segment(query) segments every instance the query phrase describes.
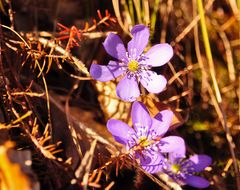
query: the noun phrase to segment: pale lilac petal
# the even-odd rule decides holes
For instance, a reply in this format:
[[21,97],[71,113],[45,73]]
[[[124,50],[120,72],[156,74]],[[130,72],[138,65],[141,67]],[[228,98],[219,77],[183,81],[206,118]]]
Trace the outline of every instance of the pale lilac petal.
[[210,157],[206,155],[194,155],[190,157],[189,160],[190,160],[194,163],[193,167],[195,172],[199,172],[203,170],[210,165],[212,161],[211,157]]
[[123,59],[127,60],[126,54],[126,50],[122,41],[119,37],[119,36],[113,33],[110,33],[107,37],[103,43],[103,45],[108,54],[115,58],[119,60],[123,60]]
[[186,177],[185,182],[189,185],[193,187],[200,188],[205,188],[209,186],[210,185],[209,181],[208,181],[205,179],[201,177],[197,176],[187,176],[187,179]]
[[165,87],[166,87],[167,81],[162,75],[157,75],[155,72],[151,71],[143,71],[141,74],[140,81],[144,88],[145,88],[151,93],[158,93],[162,92]]
[[112,134],[116,141],[122,144],[126,145],[128,140],[131,140],[131,135],[136,133],[135,132],[130,126],[129,126],[125,123],[119,120],[111,119],[107,121],[107,127],[108,131]]
[[134,26],[132,30],[131,31],[131,35],[132,33],[133,37],[131,41],[129,41],[128,46],[128,52],[131,58],[133,59],[137,59],[138,56],[141,55],[148,43],[149,35],[150,35],[149,30],[149,28],[144,25],[141,24],[139,25]]
[[121,75],[124,71],[122,70],[121,69],[118,62],[112,61],[111,60],[107,66],[104,65],[92,64],[90,68],[90,75],[96,80],[103,82],[109,81],[115,78],[116,78]]
[[135,128],[140,124],[142,126],[146,126],[150,127],[152,123],[152,121],[148,111],[145,106],[145,105],[140,102],[137,101],[133,103],[131,113],[132,122],[135,127]]
[[173,116],[173,112],[169,110],[164,110],[160,112],[151,120],[153,121],[152,124],[151,129],[155,131],[156,132],[158,137],[161,136],[162,136],[167,132],[172,121]]
[[131,102],[135,101],[140,95],[139,86],[138,88],[138,83],[135,77],[129,77],[126,75],[125,77],[121,79],[117,86],[116,91],[118,97],[124,101]]
[[150,173],[156,173],[162,171],[162,166],[163,166],[162,164],[164,160],[164,158],[160,153],[156,152],[151,152],[151,156],[150,154],[147,154],[145,155],[140,157],[140,164],[142,168],[146,171]]
[[173,51],[172,47],[168,44],[166,43],[162,43],[164,44],[158,44],[154,46],[145,54],[146,60],[146,64],[151,66],[154,67],[161,66],[168,62],[172,57],[173,55]]
[[172,163],[176,162],[176,160],[181,159],[186,157],[186,147],[184,142],[179,142],[183,144],[177,146],[179,147],[172,152],[170,152],[168,157],[169,159]]
[[160,143],[159,149],[160,147],[160,152],[165,153],[172,153],[174,152],[175,154],[180,153],[178,154],[183,154],[183,150],[185,153],[185,145],[184,141],[181,137],[175,136],[167,136],[169,137],[165,137],[160,140],[159,145]]

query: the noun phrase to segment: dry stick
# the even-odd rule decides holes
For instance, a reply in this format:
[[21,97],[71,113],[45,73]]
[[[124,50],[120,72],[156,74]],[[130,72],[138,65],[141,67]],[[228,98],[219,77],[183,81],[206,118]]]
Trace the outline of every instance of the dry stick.
[[168,81],[168,85],[170,85],[177,79],[181,76],[184,75],[188,74],[190,71],[199,69],[199,65],[195,64],[194,65],[190,65],[183,69],[184,70],[179,71],[172,76]]
[[[173,74],[173,76],[178,76],[176,75],[177,73],[175,69],[171,63],[172,62],[168,62],[168,65]],[[176,79],[179,83],[182,87],[184,84],[184,82],[178,77],[176,77]],[[170,82],[167,83],[170,84]]]
[[[46,98],[47,104],[48,120],[50,127],[50,135],[52,135],[52,129],[51,114],[51,109],[50,104],[49,93],[47,84],[46,79],[44,75],[44,73],[40,74],[42,75],[42,80],[44,85]],[[41,67],[39,63],[38,64],[38,60],[37,62],[36,60],[37,66],[39,69],[40,71],[41,69]]]
[[73,123],[70,119],[70,118],[69,101],[72,93],[78,88],[78,84],[75,84],[72,88],[68,94],[66,98],[65,104],[65,108],[66,116],[68,124],[68,127],[71,133],[73,140],[74,143],[76,147],[78,153],[81,159],[83,156],[83,155],[80,144],[79,145],[77,133],[75,129],[74,128],[72,123]]
[[[82,160],[80,165],[77,169],[75,173],[76,177],[80,177],[79,175],[83,172],[85,172],[83,176],[82,183],[83,189],[86,190],[87,190],[87,186],[88,184],[90,171],[92,164],[94,156],[94,151],[97,144],[97,140],[95,138],[91,144],[90,148],[85,154],[83,159]],[[85,171],[84,170],[85,168]]]
[[129,9],[128,7],[129,12],[128,10],[131,19],[132,25],[135,25],[135,17],[134,12],[133,1],[132,0],[128,0],[128,5]]
[[[221,123],[224,129],[226,134],[226,138],[228,142],[230,151],[233,161],[234,169],[236,177],[237,185],[238,190],[240,189],[239,174],[236,156],[235,155],[234,148],[235,146],[229,129],[227,126],[226,117],[224,112],[220,104],[217,100],[210,85],[208,81],[208,76],[204,66],[203,63],[201,56],[198,34],[198,29],[197,24],[194,28],[194,36],[195,48],[198,61],[200,68],[201,68],[202,76],[205,80],[207,85],[207,89],[211,98],[213,104]],[[193,5],[197,4],[196,3],[196,0],[193,0]],[[194,14],[196,11],[195,9]]]
[[227,64],[229,73],[229,78],[231,82],[234,82],[236,79],[234,64],[233,57],[231,49],[231,46],[227,36],[225,32],[220,30],[220,27],[216,20],[211,21],[216,28],[217,32],[218,32],[220,37],[222,40],[226,53]]
[[[198,22],[200,19],[200,15],[198,14],[199,15],[195,16],[191,23],[174,39],[176,40],[170,43],[172,44],[179,43],[193,28]],[[215,0],[209,0],[205,7],[205,9],[206,11],[210,9],[212,5]]]
[[6,0],[6,2],[7,2],[9,7],[8,10],[9,17],[11,24],[11,29],[15,30],[14,29],[14,19],[12,7],[11,0]]
[[[44,84],[47,103],[48,115],[48,119],[50,126],[52,126],[51,122],[50,101],[48,93],[48,89],[46,80],[44,75],[42,72],[41,76],[42,75],[43,84]],[[26,47],[30,50],[31,50],[31,47],[30,46],[23,38],[18,32],[11,28],[5,25],[0,24],[2,25],[1,26],[11,31],[19,37],[24,43]],[[41,72],[41,67],[38,63],[37,61],[36,64],[37,62],[37,66]],[[34,56],[35,58],[35,55]],[[52,132],[51,133],[52,135]]]
[[220,30],[223,31],[224,31],[229,28],[232,24],[236,22],[237,20],[235,16],[233,16],[229,18],[226,22],[221,25]]
[[73,56],[68,52],[64,49],[56,44],[52,41],[50,41],[44,38],[38,38],[38,41],[42,44],[51,48],[53,48],[58,52],[64,56],[66,56],[66,58],[72,59],[74,64],[79,71],[82,72],[88,76],[90,76],[88,71],[83,62],[78,59],[77,58]]
[[136,11],[137,19],[139,23],[142,23],[141,10],[141,5],[140,0],[133,0],[134,6]]
[[240,12],[239,12],[236,0],[229,0],[229,3],[231,8],[233,12],[235,17],[239,20],[240,18]]
[[143,15],[143,20],[145,25],[149,25],[150,23],[150,16],[149,5],[149,1],[147,0],[142,0],[143,10],[144,14]]
[[[126,2],[126,0],[121,0],[121,4],[123,7],[124,11],[122,11],[122,15],[124,16],[124,22],[125,28],[122,30],[126,30],[125,33],[129,35],[131,36],[131,33],[129,32],[129,28],[134,25],[132,20],[131,18],[130,11]],[[126,32],[127,30],[127,33]]]
[[119,4],[119,0],[112,0],[112,2],[115,14],[117,18],[117,20],[119,24],[126,34],[130,34],[127,28],[125,27],[121,17],[120,8]]
[[173,7],[173,0],[168,0],[167,4],[167,8],[166,12],[167,12],[164,17],[163,20],[163,25],[161,34],[160,43],[164,43],[166,40],[167,26],[169,18],[170,13]]

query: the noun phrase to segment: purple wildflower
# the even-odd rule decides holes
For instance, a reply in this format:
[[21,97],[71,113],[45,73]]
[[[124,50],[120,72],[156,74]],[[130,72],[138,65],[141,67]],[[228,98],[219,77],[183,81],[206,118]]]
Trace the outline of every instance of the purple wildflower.
[[163,162],[162,172],[166,173],[167,174],[175,181],[179,184],[182,185],[189,185],[193,187],[200,188],[205,188],[209,186],[209,181],[199,176],[195,176],[194,174],[203,170],[208,166],[211,164],[211,159],[209,156],[205,155],[194,155],[187,159],[183,156],[177,155],[178,154],[169,153],[169,159],[166,159],[164,163]]
[[169,128],[170,124],[172,120],[173,114],[170,110],[165,110],[160,112],[153,118],[151,118],[148,111],[145,106],[141,103],[137,101],[133,103],[131,113],[133,128],[128,125],[120,120],[110,119],[107,123],[107,127],[117,142],[125,145],[127,150],[130,150],[132,158],[136,158],[140,160],[140,164],[147,172],[151,173],[155,173],[161,169],[164,158],[161,153],[166,153],[176,151],[180,146],[184,146],[184,141],[181,137],[173,136],[163,137]]
[[111,80],[118,77],[118,76],[123,75],[123,77],[117,86],[116,91],[118,97],[125,101],[135,101],[139,97],[140,93],[138,83],[139,81],[150,93],[160,93],[165,87],[167,82],[164,76],[160,75],[150,70],[152,66],[153,67],[161,66],[168,62],[173,55],[173,49],[168,43],[158,44],[154,46],[145,54],[142,53],[147,45],[149,37],[149,30],[146,26],[142,25],[135,25],[131,31],[132,36],[133,36],[132,40],[128,42],[127,52],[122,41],[118,35],[112,33],[108,35],[103,44],[104,47],[108,54],[118,60],[116,61],[110,61],[107,66],[92,64],[90,70],[91,76],[95,79],[103,82]]

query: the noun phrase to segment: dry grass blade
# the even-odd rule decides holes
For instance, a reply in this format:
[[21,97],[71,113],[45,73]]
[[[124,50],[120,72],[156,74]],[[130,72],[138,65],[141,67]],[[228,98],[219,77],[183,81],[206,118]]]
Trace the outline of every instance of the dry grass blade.
[[163,173],[159,173],[161,174],[158,174],[159,178],[163,180],[164,182],[168,184],[169,187],[171,187],[171,189],[178,190],[183,190],[180,185],[179,185],[170,178],[169,177],[169,176]]
[[5,10],[3,5],[3,1],[1,0],[0,1],[0,10],[6,15],[7,14]]
[[69,59],[73,65],[74,66],[76,67],[79,72],[82,72],[88,76],[89,76],[89,74],[88,70],[85,66],[84,63],[75,57],[73,56],[67,51],[53,42],[43,38],[40,38],[37,40],[45,46],[47,46],[51,48],[55,48],[53,49],[58,52],[64,57],[67,59]]
[[140,0],[133,0],[134,6],[136,10],[137,19],[139,23],[140,23],[144,22],[142,21],[141,10],[141,5]]
[[81,183],[85,190],[86,189],[87,189],[88,182],[90,170],[92,166],[93,156],[94,158],[94,152],[97,142],[97,140],[93,140],[93,142],[92,142],[89,150],[87,151],[86,152],[81,162],[80,166],[76,169],[75,174],[76,178],[78,179],[82,178],[83,179]]
[[[221,97],[220,99],[216,97],[215,96],[211,87],[208,81],[208,75],[203,63],[200,50],[199,45],[198,33],[197,26],[195,26],[194,33],[195,45],[196,53],[198,60],[199,65],[201,69],[203,79],[204,77],[206,82],[208,92],[210,96],[215,109],[221,123],[226,135],[226,138],[228,142],[229,148],[233,161],[234,164],[233,164],[236,177],[237,187],[240,188],[239,172],[238,169],[237,161],[234,150],[235,149],[235,145],[232,138],[230,131],[230,130],[227,126],[226,116],[220,104]],[[196,1],[194,1],[194,4],[196,4]]]
[[123,23],[121,15],[120,10],[119,0],[112,0],[112,2],[115,14],[117,18],[117,20],[119,24],[124,31],[125,33],[130,34],[128,30],[128,27],[124,26],[124,23]]
[[167,5],[167,9],[165,10],[166,12],[162,15],[164,15],[163,20],[163,25],[161,33],[160,43],[164,43],[166,41],[167,27],[168,22],[169,18],[169,16],[173,8],[173,0],[168,0]]
[[76,130],[73,127],[73,123],[70,118],[71,112],[70,114],[69,105],[69,100],[71,96],[71,95],[74,91],[75,90],[78,88],[78,83],[74,85],[73,86],[68,95],[67,96],[65,106],[65,110],[68,123],[68,127],[71,133],[73,141],[76,147],[80,158],[84,157],[83,156],[82,150],[80,144],[79,145],[79,140],[78,136],[80,136],[80,134],[77,134]]
[[27,92],[12,92],[11,95],[14,96],[24,96],[24,95],[32,97],[41,97],[45,95],[45,93],[41,93]]
[[150,25],[150,14],[149,5],[149,1],[148,0],[144,0],[142,1],[143,7],[143,20],[145,25]]
[[[190,32],[199,21],[200,20],[200,16],[199,14],[195,16],[192,20],[190,24],[186,27],[185,28],[180,34],[176,37],[174,42],[171,43],[173,44],[178,43]],[[205,9],[206,11],[210,9],[212,5],[215,0],[209,0],[205,7]]]
[[219,25],[216,20],[212,20],[212,23],[216,28],[222,41],[225,48],[226,55],[226,59],[227,63],[229,76],[230,82],[234,82],[236,79],[236,73],[234,65],[233,57],[231,49],[231,46],[227,36],[225,32],[223,31],[221,31],[221,29]]

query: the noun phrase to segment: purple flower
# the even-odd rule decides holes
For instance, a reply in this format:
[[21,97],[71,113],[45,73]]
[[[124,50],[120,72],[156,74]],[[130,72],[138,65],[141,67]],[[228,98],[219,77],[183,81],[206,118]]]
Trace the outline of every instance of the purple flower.
[[133,103],[131,113],[133,128],[128,125],[120,120],[110,119],[107,123],[107,127],[117,142],[125,145],[127,150],[131,153],[131,158],[136,158],[140,160],[140,164],[147,172],[152,173],[156,173],[161,169],[164,158],[162,153],[166,153],[176,151],[179,147],[184,146],[184,141],[181,137],[174,136],[162,137],[167,131],[169,127],[172,120],[173,114],[170,110],[165,110],[160,112],[153,118],[151,118],[148,111],[145,106],[141,103],[137,101]]
[[209,156],[205,155],[194,155],[187,159],[183,156],[177,155],[179,154],[169,153],[169,159],[166,159],[164,163],[163,162],[163,170],[161,171],[167,174],[175,181],[179,184],[181,185],[185,185],[187,184],[194,187],[199,188],[205,188],[209,186],[209,181],[199,176],[195,176],[194,174],[203,170],[208,166],[211,164],[211,159]]
[[95,79],[103,82],[111,80],[123,74],[123,76],[116,88],[116,92],[119,98],[123,99],[122,100],[131,102],[136,100],[140,94],[138,83],[139,81],[150,93],[159,93],[165,88],[167,81],[162,75],[158,75],[154,72],[150,70],[152,66],[153,67],[161,66],[168,62],[173,55],[173,51],[172,47],[168,44],[158,44],[154,46],[145,54],[142,53],[147,45],[149,37],[149,30],[146,26],[142,25],[135,25],[131,31],[133,38],[128,43],[127,52],[122,41],[118,35],[112,33],[108,35],[103,44],[104,47],[108,54],[115,58],[117,61],[110,61],[107,66],[92,64],[90,70],[91,76]]

